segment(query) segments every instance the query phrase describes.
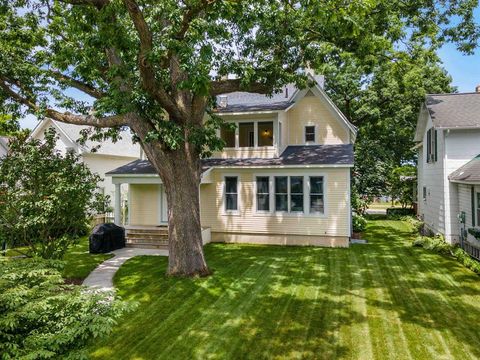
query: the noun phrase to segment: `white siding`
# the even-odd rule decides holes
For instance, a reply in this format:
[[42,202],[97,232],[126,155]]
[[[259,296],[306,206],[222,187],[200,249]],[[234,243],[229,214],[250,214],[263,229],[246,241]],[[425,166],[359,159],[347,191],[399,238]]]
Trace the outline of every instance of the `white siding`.
[[460,196],[457,192],[458,186],[448,181],[448,175],[471,160],[480,153],[480,130],[450,130],[445,133],[445,172],[444,176],[445,180],[445,196],[447,207],[449,211],[445,216],[446,231],[445,236],[450,242],[454,242],[458,241],[460,235],[457,216],[460,211],[459,200]]
[[[458,192],[459,212],[465,212],[466,216],[465,229],[467,230],[473,226],[472,219],[472,202],[471,193],[472,185],[462,184],[458,184]],[[467,235],[468,241],[474,244],[480,245],[480,241],[476,240],[472,235],[469,234]],[[459,234],[462,226],[457,222],[457,230]],[[474,191],[478,192],[480,191],[480,187],[476,186]],[[477,228],[478,226],[477,219],[475,219],[475,224]]]
[[[421,191],[419,194],[419,198],[423,205],[419,209],[419,213],[423,218],[426,225],[429,229],[436,233],[445,234],[445,202],[444,195],[445,189],[444,162],[442,161],[444,148],[444,138],[442,129],[437,131],[437,161],[432,163],[426,163],[427,139],[426,131],[423,138],[424,145],[421,149],[422,155],[418,158],[422,160],[421,173],[418,178],[418,186],[420,190],[424,186],[428,187],[426,201],[423,201]],[[432,121],[428,119],[426,130],[432,128]]]

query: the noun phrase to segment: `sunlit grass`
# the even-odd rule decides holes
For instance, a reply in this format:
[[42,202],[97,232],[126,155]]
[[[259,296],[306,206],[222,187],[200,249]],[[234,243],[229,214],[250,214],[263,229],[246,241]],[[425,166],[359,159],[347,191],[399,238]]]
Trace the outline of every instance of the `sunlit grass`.
[[193,279],[169,278],[165,274],[168,259],[161,257],[139,257],[129,260],[117,273],[115,281],[120,296],[139,302],[138,308],[123,319],[109,338],[92,345],[91,354],[93,358],[116,359],[215,359],[260,358],[387,359],[480,359],[480,278],[451,259],[410,246],[411,234],[407,224],[399,221],[371,220],[364,236],[370,243],[366,245],[354,245],[347,249],[313,248],[210,244],[205,248],[207,260],[215,274],[207,278]]

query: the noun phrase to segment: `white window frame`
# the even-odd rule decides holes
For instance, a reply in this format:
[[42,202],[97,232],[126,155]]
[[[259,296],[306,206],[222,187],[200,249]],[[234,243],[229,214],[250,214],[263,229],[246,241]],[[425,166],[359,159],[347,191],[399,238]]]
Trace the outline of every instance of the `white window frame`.
[[[235,132],[235,147],[225,147],[224,150],[248,150],[269,149],[273,149],[279,145],[278,136],[277,137],[278,128],[278,124],[279,120],[275,118],[268,118],[266,119],[250,119],[231,121],[226,120],[227,123],[233,123],[236,125]],[[273,146],[258,146],[258,122],[273,122]],[[239,132],[239,125],[242,123],[253,123],[254,129],[254,146],[240,147]],[[221,139],[221,132],[219,128],[216,135]]]
[[[223,177],[223,185],[222,204],[223,214],[226,215],[239,215],[240,213],[241,204],[240,199],[241,199],[240,194],[240,178],[239,174],[224,174]],[[228,210],[226,205],[226,178],[237,178],[237,209],[235,210]]]
[[[272,200],[272,177],[269,175],[264,175],[258,174],[254,176],[254,202],[255,212],[261,214],[270,214],[272,211],[272,203],[274,203]],[[259,210],[258,207],[257,195],[258,193],[257,178],[259,177],[264,177],[268,178],[269,196],[269,210]]]
[[[326,205],[325,204],[325,177],[320,175],[308,175],[308,205],[309,213],[312,214],[324,214],[325,212]],[[310,178],[313,177],[321,177],[322,179],[322,193],[314,193],[314,195],[321,195],[323,200],[323,212],[317,211],[312,211],[311,208],[311,194],[312,196],[311,189],[311,183]]]
[[[297,173],[287,172],[289,173],[274,172],[264,173],[266,172],[254,173],[252,178],[254,191],[254,214],[258,216],[274,216],[297,217],[303,217],[328,218],[328,194],[327,190],[328,184],[328,174],[321,172],[313,172],[305,172]],[[323,190],[324,212],[310,212],[310,177],[323,177]],[[266,211],[258,210],[256,198],[257,193],[256,177],[269,177],[270,203],[270,211]],[[303,208],[303,212],[291,212],[291,182],[290,178],[295,176],[296,177],[303,177],[303,200],[304,204]],[[275,177],[287,177],[287,193],[288,211],[276,211],[275,206]]]
[[[307,124],[305,125],[304,126],[304,135],[303,133],[304,139],[304,143],[308,145],[309,144],[317,144],[317,134],[318,132],[317,125],[313,124]],[[314,140],[312,141],[307,141],[307,127],[313,127],[314,129]]]

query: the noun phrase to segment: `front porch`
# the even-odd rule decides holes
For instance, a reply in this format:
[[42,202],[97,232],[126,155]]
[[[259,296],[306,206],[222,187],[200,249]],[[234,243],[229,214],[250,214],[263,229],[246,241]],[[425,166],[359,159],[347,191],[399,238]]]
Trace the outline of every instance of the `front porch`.
[[[132,248],[144,248],[168,250],[168,226],[164,225],[155,226],[137,225],[125,225],[126,233],[126,246]],[[202,240],[204,245],[211,241],[211,237],[210,228],[206,227],[202,227]]]

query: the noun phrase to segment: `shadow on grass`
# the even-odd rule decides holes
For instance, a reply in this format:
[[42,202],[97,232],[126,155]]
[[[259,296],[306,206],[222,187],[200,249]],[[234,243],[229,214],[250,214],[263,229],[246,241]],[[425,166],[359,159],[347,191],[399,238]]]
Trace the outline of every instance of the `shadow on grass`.
[[[346,249],[210,244],[204,248],[210,268],[215,270],[213,277],[197,279],[178,279],[165,276],[168,259],[157,257],[138,257],[130,260],[116,273],[115,282],[121,296],[139,302],[136,312],[125,317],[112,336],[92,348],[92,356],[100,358],[273,358],[378,358],[410,356],[414,358],[424,358],[432,355],[429,350],[443,356],[446,351],[459,358],[480,357],[480,336],[476,327],[480,320],[480,287],[476,277],[448,258],[410,247],[411,232],[406,225],[397,221],[374,221],[369,223],[365,236],[369,241],[369,245],[356,245]],[[431,335],[433,331],[440,332],[442,336]],[[394,354],[388,344],[393,344]]]

